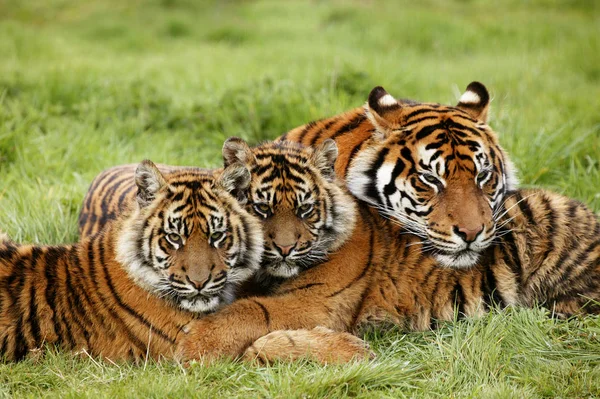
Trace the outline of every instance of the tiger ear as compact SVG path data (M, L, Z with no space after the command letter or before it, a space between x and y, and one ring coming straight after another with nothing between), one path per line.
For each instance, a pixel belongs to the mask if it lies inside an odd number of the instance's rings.
M161 173L152 161L148 160L143 160L136 169L135 174L135 182L138 189L137 200L141 208L148 206L155 198L160 189L167 185L166 181Z
M232 194L240 203L244 204L247 198L246 194L249 188L251 180L251 174L246 166L238 162L236 162L226 167L217 179L216 184L226 191Z
M315 165L326 179L332 181L335 177L335 165L338 155L338 148L336 142L332 139L327 139L312 151L311 162Z
M479 82L475 81L469 84L459 100L457 107L468 113L474 118L485 123L487 122L488 116L490 97L488 92L485 86Z
M399 127L402 123L402 108L398 100L391 95L381 86L377 86L369 94L367 105L368 109L367 116L375 126L376 130L374 137L382 139L388 136L391 130Z
M246 141L240 138L236 137L230 137L225 141L223 145L222 152L224 162L224 166L226 167L234 163L241 163L245 165L250 164L254 160L254 156L249 146Z

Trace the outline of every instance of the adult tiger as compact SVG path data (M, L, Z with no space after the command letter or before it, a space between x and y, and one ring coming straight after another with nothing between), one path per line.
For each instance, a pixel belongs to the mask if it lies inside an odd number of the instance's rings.
M238 164L227 168L217 177L200 169L186 169L164 177L150 161L144 161L136 168L137 204L100 232L73 245L55 246L19 245L3 237L0 246L0 355L12 360L22 359L30 350L47 343L70 349L84 349L94 355L102 355L113 359L153 357L172 354L180 329L200 314L214 310L229 300L233 286L245 280L257 270L263 249L261 226L257 219L244 210L229 192L247 189L250 180L249 171Z
M489 106L489 93L481 83L471 82L455 107L431 103L421 103L410 100L397 100L380 87L373 88L366 105L345 113L296 128L279 138L314 146L329 138L337 142L340 153L336 165L337 175L345 180L350 191L358 198L378 209L383 216L397 220L409 231L422 238L440 263L449 267L470 267L475 265L483 252L494 240L499 212L506 194L516 188L517 180L512 162L498 142L496 135L486 123Z
M544 190L521 190L506 194L497 235L492 245L483 250L478 264L470 268L441 268L434 256L425 251L419 237L409 234L400 226L387 221L374 209L366 205L360 206L356 226L350 239L325 262L284 283L270 296L240 299L214 314L190 323L190 332L182 336L178 349L184 357L228 355L239 356L250 343L273 330L324 327L337 331L356 331L366 324L392 322L407 330L426 330L440 321L452 321L457 317L482 315L491 305L545 306L556 315L566 316L579 313L600 313L600 223L596 215L581 203ZM321 350L335 352L336 344L331 342ZM256 352L256 346L251 346L249 352Z
M515 190L516 180L512 164L497 142L495 135L484 123L488 109L489 95L482 85L472 82L457 107L397 101L378 88L372 92L367 106L330 119L311 123L280 138L314 145L327 138L334 138L342 149L336 165L336 174L346 178L351 191L367 204L359 205L360 215L352 236L328 261L283 284L269 297L243 299L200 321L193 322L195 332L182 339L179 349L184 356L207 354L237 355L256 337L278 328L309 328L319 325L341 331L355 331L365 324L384 321L398 324L409 330L423 330L438 322L461 316L481 315L491 305L547 306L554 314L600 313L600 224L595 214L579 202L544 190ZM388 223L382 216L397 218L401 223ZM443 235L462 239L460 246ZM431 251L431 245L442 248Z
M337 146L333 140L326 140L315 149L288 142L267 143L251 148L240 138L230 138L223 144L223 155L226 166L243 163L249 170L251 177L248 188L242 195L238 195L238 201L263 222L265 252L261 267L253 279L242 289L246 295L266 292L285 279L292 277L326 259L329 252L337 250L347 239L353 228L356 210L354 200L335 177L333 169L337 154ZM135 196L135 187L130 176L133 172L132 164L109 168L97 176L87 192L79 218L80 233L83 238L101 229L111 220L119 216ZM159 165L159 169L167 175L184 171L190 168Z

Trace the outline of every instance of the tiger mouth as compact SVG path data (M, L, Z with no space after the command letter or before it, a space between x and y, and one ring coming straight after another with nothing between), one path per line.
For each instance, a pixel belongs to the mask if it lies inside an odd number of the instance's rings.
M208 313L213 312L219 308L223 302L221 296L217 295L208 296L203 294L196 294L198 295L176 298L174 299L178 306L183 309L196 313Z
M277 262L273 262L266 265L265 269L267 273L273 276L283 278L288 278L296 276L300 271L300 267L296 264L292 262L284 261Z
M478 262L480 256L480 252L470 249L464 249L456 252L442 251L437 252L434 256L437 261L444 267L455 268L459 269L462 268L469 268L475 266Z
M171 292L170 298L176 303L181 303L185 301L190 302L206 302L204 303L214 302L215 300L220 301L220 295L223 290L221 289L215 292L205 293L196 292L194 293L183 293L175 291Z

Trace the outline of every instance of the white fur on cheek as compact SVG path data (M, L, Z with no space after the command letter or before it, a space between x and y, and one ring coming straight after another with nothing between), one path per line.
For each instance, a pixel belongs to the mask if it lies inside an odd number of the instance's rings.
M367 201L371 200L366 195L366 188L370 185L372 180L368 173L372 162L371 160L377 158L377 149L373 147L368 147L364 150L359 152L356 158L352 162L348 170L346 184L351 193L358 198Z
M161 278L158 272L151 267L144 264L140 250L137 246L138 239L142 231L143 222L139 220L135 220L123 229L117 240L117 259L125 268L128 273L135 282L145 289L152 292L156 290L156 286L160 283Z
M377 171L377 175L376 179L378 192L382 197L383 195L385 186L390 182L395 165L391 163L384 163Z

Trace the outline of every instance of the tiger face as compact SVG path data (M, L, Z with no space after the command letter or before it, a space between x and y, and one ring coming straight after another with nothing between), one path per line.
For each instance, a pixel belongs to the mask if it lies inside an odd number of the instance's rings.
M495 236L501 207L506 193L516 188L517 181L512 163L497 141L496 135L486 123L490 96L482 83L472 82L455 107L431 103L419 103L408 100L397 100L379 86L371 92L365 110L375 129L369 146L353 160L347 174L348 187L354 195L378 208L382 215L397 220L408 230L423 239L424 249L432 252L440 263L448 267L465 268L476 264L482 251L491 244Z
M354 200L342 187L335 178L334 165L338 153L336 143L332 140L325 141L320 147L313 149L289 142L267 143L251 149L246 142L238 138L230 138L224 143L223 152L225 165L244 164L251 172L251 181L247 195L240 199L252 213L262 220L265 240L265 248L261 271L270 276L281 278L289 278L326 259L328 253L337 249L345 242L352 230L355 222L355 207Z
M117 242L117 258L127 269L131 277L140 285L149 291L170 301L180 308L193 312L211 312L231 299L235 285L249 278L259 267L263 249L262 230L259 222L237 203L231 192L247 190L250 180L250 174L246 168L238 164L225 169L218 178L207 172L184 170L164 177L151 161L143 161L136 170L135 179L138 190L137 203L132 215L123 226Z

